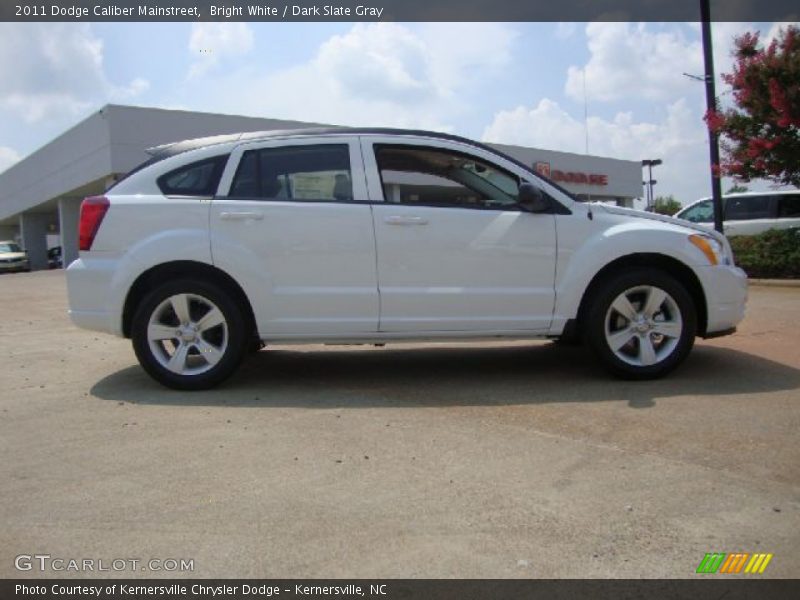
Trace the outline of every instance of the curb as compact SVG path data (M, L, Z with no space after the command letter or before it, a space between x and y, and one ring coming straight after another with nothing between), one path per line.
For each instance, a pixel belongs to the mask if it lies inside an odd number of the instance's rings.
M749 279L748 282L750 286L775 287L800 288L800 279Z

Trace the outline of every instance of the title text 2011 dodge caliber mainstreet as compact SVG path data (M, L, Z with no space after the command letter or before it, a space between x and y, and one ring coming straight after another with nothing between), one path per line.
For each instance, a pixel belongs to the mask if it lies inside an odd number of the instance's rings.
M206 389L231 376L249 348L260 343L384 343L393 341L554 338L585 339L605 366L618 376L640 379L664 376L687 356L696 336L710 337L732 332L743 317L747 291L745 274L734 265L729 243L717 233L673 219L610 206L577 203L568 193L513 159L476 142L445 134L385 129L334 129L240 134L182 142L154 149L152 158L102 196L84 199L80 220L80 256L67 271L71 318L79 326L129 337L142 367L161 384L180 389Z

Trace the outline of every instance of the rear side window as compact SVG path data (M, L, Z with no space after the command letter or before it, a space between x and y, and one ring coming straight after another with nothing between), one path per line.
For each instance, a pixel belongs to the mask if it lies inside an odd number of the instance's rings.
M778 196L778 218L800 218L800 194L796 195L784 195Z
M216 192L218 184L229 155L223 155L188 164L163 175L157 179L157 184L164 195L192 196L213 196Z
M274 200L314 201L352 201L353 195L349 148L347 144L323 144L258 149L244 152L229 192L229 197Z
M770 212L771 196L766 195L764 196L756 196L734 197L727 198L725 204L725 220L735 221L740 220L766 219L771 217Z

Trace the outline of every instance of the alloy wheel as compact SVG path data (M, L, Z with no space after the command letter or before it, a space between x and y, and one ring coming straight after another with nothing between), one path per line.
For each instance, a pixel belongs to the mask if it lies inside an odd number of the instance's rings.
M212 369L224 356L229 343L228 325L220 308L210 300L197 294L183 293L170 296L157 305L151 314L147 328L147 340L153 356L163 367L178 375L199 375Z
M641 285L628 289L617 296L607 310L604 325L605 339L609 348L617 358L630 365L644 367L655 365L669 357L678 346L684 327L680 309L674 298L663 289L650 285Z

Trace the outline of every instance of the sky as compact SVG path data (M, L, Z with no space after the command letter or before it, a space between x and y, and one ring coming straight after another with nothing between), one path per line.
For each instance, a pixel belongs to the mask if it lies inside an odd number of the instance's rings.
M410 127L446 131L489 142L516 144L579 153L589 154L632 160L661 158L665 164L655 169L656 195L672 195L685 205L710 193L704 86L683 74L703 75L702 49L699 24L613 23L225 23L0 23L0 173L107 103L248 115L342 125ZM776 36L779 23L714 23L716 74L731 72L733 37L747 31L761 31L763 40ZM729 90L718 81L719 101L730 104ZM767 189L769 182L753 182L750 189Z

